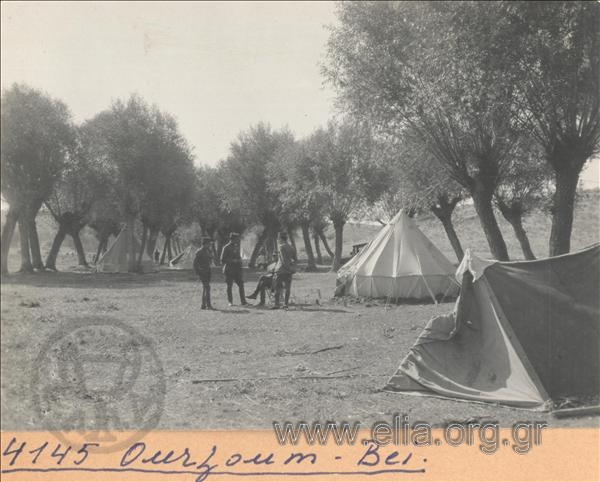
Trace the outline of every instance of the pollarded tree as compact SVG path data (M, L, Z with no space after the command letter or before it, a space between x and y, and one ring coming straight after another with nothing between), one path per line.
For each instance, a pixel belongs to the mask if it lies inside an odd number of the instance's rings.
M324 264L320 244L323 244L323 247L332 261L334 258L334 254L330 247L325 234L325 229L329 226L329 222L323 213L319 212L311 223L312 237L314 244L316 259L317 264Z
M524 138L519 141L518 148L515 152L515 156L506 170L500 183L496 188L495 199L496 204L503 216L512 226L516 237L521 247L525 259L531 260L536 259L523 225L523 217L536 208L543 208L547 206L550 198L552 175L551 169L546 165L541 149L534 145L529 138Z
M249 266L253 267L259 252L265 242L273 249L277 233L281 226L277 210L277 197L268 188L268 166L273 162L278 151L286 145L291 144L294 140L292 133L286 128L274 132L269 125L260 123L239 134L237 139L230 145L230 153L221 170L224 177L225 191L224 207L232 212L240 212L243 218L251 224L260 224L263 228L251 255Z
M79 234L82 228L91 220L91 216L94 205L102 202L103 198L110 195L110 166L108 166L90 152L90 138L86 130L86 126L77 129L77 140L69 151L68 161L60 177L55 184L52 193L44 203L59 226L46 260L46 268L56 270L56 259L63 241L68 234L72 237L78 256L78 263L83 266L87 266L87 262Z
M498 5L473 3L389 2L347 2L338 7L339 25L333 29L329 42L329 67L324 71L338 89L347 108L370 118L383 129L402 131L409 126L433 157L471 196L493 256L501 260L508 260L508 252L493 209L493 193L508 162L516 135L511 122L511 107L514 95L510 81L494 63L492 54L479 46L486 39L473 33L487 29L493 32L495 24L501 20Z
M307 271L316 271L316 261L312 246L310 229L312 224L320 220L320 211L324 201L320 191L316 188L314 159L310 154L310 141L305 139L286 146L278 153L276 161L271 164L269 180L269 189L277 196L282 218L286 219L288 223L298 225L301 230L307 258ZM318 262L322 262L321 256Z
M162 227L163 232L175 232L176 227L190 218L193 195L195 169L193 163L192 151L187 142L180 133L176 121L171 115L161 112L155 108L152 112L152 127L149 140L149 152L142 172L144 191L144 196L140 210L140 218L143 226L142 239L142 250L139 254L138 266L140 263L144 248L151 256L155 248L158 233Z
M6 274L9 247L16 224L19 223L21 251L21 271L32 271L34 267L38 269L44 269L35 222L36 216L42 204L49 196L64 167L66 153L73 140L73 133L69 111L64 103L28 86L15 84L10 89L3 91L1 113L1 192L10 205L6 222L2 232L2 272Z
M194 198L192 206L193 212L193 220L197 221L202 229L204 234L214 239L218 229L222 225L224 216L223 207L225 202L226 190L223 173L224 167L222 162L217 167L201 166L196 169L196 186L194 190Z
M121 185L118 179L119 173L118 167L109 156L109 150L106 136L110 131L114 118L106 111L83 123L80 131L85 141L83 145L88 162L101 172L105 181L102 194L96 197L90 211L88 225L94 230L98 243L97 250L92 262L96 263L102 254L107 250L110 237L118 235L125 223L119 190Z
M95 125L94 148L95 156L112 165L113 173L111 180L112 187L119 209L118 218L123 219L127 225L127 230L130 253L135 253L137 257L131 256L129 270L136 271L139 267L149 228L148 222L159 223L170 233L174 232L177 223L178 209L183 209L188 199L193 174L190 148L177 130L177 126L172 117L159 111L158 107L151 107L135 94L127 102L117 101L106 111L102 112L89 122ZM144 224L141 252L136 252L134 233L134 221L140 218Z
M404 209L411 218L424 208L422 198L427 188L417 189L409 178L409 172L416 170L415 165L419 163L422 159L416 159L414 154L406 149L406 144L403 139L393 135L385 135L379 134L374 142L372 154L374 168L365 203L354 214L362 218L367 217L384 225L396 215L400 209Z
M204 235L213 238L219 223L219 212L221 200L218 185L220 178L217 173L217 169L209 166L201 166L196 168L194 196L192 206L193 220L198 223Z
M150 153L150 133L153 125L152 111L142 99L133 95L127 102L117 101L107 110L98 114L89 122L93 124L95 132L94 141L94 151L96 156L112 165L113 173L111 180L112 188L119 208L118 218L123 219L127 227L129 253L136 253L134 234L134 221L140 214L146 191L143 181L147 157ZM135 271L137 262L134 256L130 256L129 271Z
M372 142L370 130L365 126L351 120L346 120L339 123L331 121L326 128L317 129L307 140L306 153L312 165L314 184L314 189L324 212L332 222L335 233L335 248L332 267L335 272L341 265L344 226L352 213L367 197L367 191L374 171L371 159L371 152Z
M417 211L427 210L433 213L441 223L458 260L462 260L464 253L452 220L452 215L457 204L468 196L465 189L448 175L432 157L426 147L415 138L414 134L407 130L399 138L395 136L387 136L380 142L377 150L382 169L389 184L379 201L386 209L388 218L392 216L402 207L409 210L409 215Z
M99 209L96 204L90 215L89 227L93 230L98 243L97 249L93 259L94 265L106 251L108 247L108 243L111 236L117 236L121 230L122 223L112 215L117 211L114 209L104 210L104 208Z
M549 246L550 256L569 252L573 218L574 203L579 177L586 163L600 148L600 4L596 2L501 2L506 20L498 25L506 40L497 56L514 78L519 102L515 104L515 116L519 124L536 138L545 153L546 161L554 174L555 189L552 201L552 225Z
M237 232L242 233L247 229L247 224L239 209L232 209L227 202L227 175L228 171L223 160L215 167L205 166L197 167L196 172L194 194L191 206L191 220L198 222L204 235L208 236L216 241L216 250L219 254L228 238L229 232Z

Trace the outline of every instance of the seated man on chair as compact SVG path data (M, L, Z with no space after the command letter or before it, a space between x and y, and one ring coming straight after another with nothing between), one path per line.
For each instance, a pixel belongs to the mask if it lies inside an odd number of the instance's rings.
M274 284L273 282L275 270L277 262L277 256L275 252L274 257L274 261L266 267L267 272L259 277L258 283L256 288L254 292L246 297L252 299L256 299L260 293L260 301L256 306L265 306L265 293L268 288L272 293L274 289Z

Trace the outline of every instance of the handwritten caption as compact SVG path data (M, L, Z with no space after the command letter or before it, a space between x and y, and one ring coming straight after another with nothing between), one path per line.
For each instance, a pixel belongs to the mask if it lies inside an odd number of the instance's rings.
M78 445L70 445L48 440L32 442L26 439L12 437L2 444L2 475L42 472L84 472L177 474L193 476L196 482L202 482L214 475L246 476L251 475L262 476L367 475L390 474L424 474L427 459L415 457L414 450L396 450L380 446L371 440L366 440L362 446L339 448L339 452L317 448L313 451L295 449L291 451L242 453L214 445L201 449L186 447L173 448L140 441L131 444L128 448L110 454L102 453L102 443L89 442ZM341 470L332 470L337 465ZM319 466L327 468L320 471Z

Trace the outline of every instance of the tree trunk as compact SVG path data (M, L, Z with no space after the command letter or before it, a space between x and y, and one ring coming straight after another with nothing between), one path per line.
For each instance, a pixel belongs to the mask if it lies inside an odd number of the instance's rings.
M270 232L267 240L267 249L268 255L270 259L273 259L273 254L278 251L278 249L277 230L272 230L274 231Z
M158 238L159 230L153 227L150 227L149 230L147 245L146 250L147 254L153 259L154 259L154 251L155 251Z
M220 261L218 253L217 239L218 233L216 232L216 228L212 228L204 230L205 236L209 237L212 241L210 247L212 254L213 258L213 262L216 266L220 265Z
M515 235L521 246L525 259L530 260L536 259L531 248L527 235L522 224L523 211L521 203L512 203L509 205L502 200L497 198L497 205L504 218L510 223L513 228Z
M579 176L581 170L566 168L555 172L556 188L553 198L552 215L552 224L549 245L549 256L555 256L570 252L570 240L572 231L573 217L575 198Z
M46 261L46 268L52 270L57 270L56 265L56 260L61 247L64 240L66 236L67 232L66 226L63 224L59 224L58 230L55 236L48 255Z
M220 259L223 248L225 244L225 241L223 235L219 232L217 232L216 247L215 246L216 252L216 256L215 260L217 265L220 266L221 264Z
M447 216L443 215L441 216L434 212L442 224L459 263L461 262L464 256L464 252L460 241L454 228L452 220L451 215Z
M493 190L488 188L480 183L476 181L476 185L471 193L475 209L478 215L480 222L488 243L493 258L499 261L509 261L507 248L494 213L492 203Z
M528 237L524 228L522 224L522 218L519 214L519 216L512 220L508 220L513 228L516 237L519 242L524 255L525 259L530 260L535 260L536 258L532 250Z
M141 265L144 251L146 247L147 240L148 234L148 228L145 224L143 227L143 231L141 245L136 265L136 269L140 271L142 270L142 266Z
M168 239L167 246L167 253L169 263L173 258L172 243L172 236L170 235Z
M316 256L316 260L317 264L322 265L323 263L322 252L321 254L319 236L317 232L313 232L313 239L315 247Z
M31 259L33 268L40 271L44 271L44 264L42 259L40 246L36 223L35 218L37 214L32 214L28 221L29 227L28 229L29 233L29 241L31 253Z
M301 224L301 228L303 237L303 240L307 257L307 271L316 271L317 267L315 261L311 243L310 238L309 225L308 221Z
M160 261L160 265L163 265L165 262L165 258L167 254L167 250L170 240L170 236L165 236L165 239L161 256Z
M108 240L110 235L107 235L102 237L99 241L97 251L95 256L94 257L94 264L96 264L100 258L102 254L106 251L107 243L108 245Z
M295 231L293 228L289 227L288 226L287 231L288 237L290 241L291 246L297 251L297 249L295 237Z
M136 272L136 249L135 245L134 218L130 217L127 221L128 251L128 272Z
M8 258L10 247L14 232L18 219L18 210L11 205L6 216L5 224L2 229L1 240L1 274L8 274Z
M42 201L36 200L32 200L31 203L23 213L28 224L29 240L29 245L31 256L31 262L34 269L39 270L44 270L44 265L41 254L39 239L36 223L36 217L42 205Z
M332 250L330 248L328 244L327 239L323 231L324 230L320 230L319 229L318 234L321 240L326 251L331 258L332 259L334 258L334 254Z
M29 273L33 272L33 267L31 261L30 254L29 239L28 224L24 215L19 217L18 225L19 225L20 244L21 260L20 272L25 272Z
M277 235L278 231L276 227L272 226L266 226L265 228L266 234L266 238L264 242L265 251L268 262L273 261L273 255L277 249Z
M98 240L97 250L93 258L93 264L96 264L98 261L100 257L101 249L103 241L102 240Z
M438 198L438 204L430 206L430 209L435 216L439 219L443 226L447 236L456 255L458 262L462 261L464 254L460 241L454 228L452 220L452 214L460 198L456 197L450 200L445 196L440 195Z
M250 268L254 268L256 264L256 260L264 243L267 238L267 229L265 228L258 237L254 247L251 254L248 266Z
M78 265L80 266L89 267L87 262L85 253L79 234L83 226L76 226L71 229L69 233L74 243L76 250L78 258Z
M335 251L333 259L332 267L332 271L337 271L341 267L341 263L343 246L343 237L344 221L334 221L335 239Z

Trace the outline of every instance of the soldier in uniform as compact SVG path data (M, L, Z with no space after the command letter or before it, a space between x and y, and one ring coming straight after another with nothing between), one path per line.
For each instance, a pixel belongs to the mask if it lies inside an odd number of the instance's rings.
M291 290L292 276L295 271L297 260L296 250L287 242L287 234L284 232L280 232L278 238L279 238L278 249L278 260L275 269L275 275L274 279L275 289L275 304L271 309L279 309L280 305L281 291L284 290L284 303L283 308L287 310Z
M260 293L260 302L256 306L264 306L266 301L265 296L267 289L273 292L274 286L273 282L275 275L275 271L277 264L277 253L274 253L274 262L266 267L266 273L259 277L257 286L255 290L252 294L248 295L247 298L252 299L256 299Z
M213 258L211 244L211 238L205 236L202 240L202 247L196 251L193 263L194 270L199 277L203 287L201 309L207 309L212 310L213 308L211 304L210 290L211 270L210 265Z
M233 306L232 286L234 282L238 285L240 301L241 305L248 305L245 298L242 266L242 262L240 252L240 237L238 233L230 233L230 241L223 248L221 256L221 263L223 266L223 270L227 287L227 295L229 306Z

